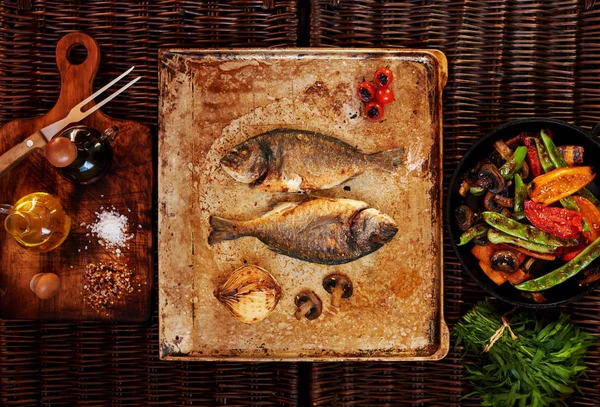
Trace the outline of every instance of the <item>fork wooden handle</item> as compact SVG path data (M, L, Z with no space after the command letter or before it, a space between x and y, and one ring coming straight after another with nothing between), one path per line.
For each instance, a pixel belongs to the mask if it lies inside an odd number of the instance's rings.
M0 156L0 177L26 157L38 149L42 148L47 144L47 140L39 130L26 139L9 150Z

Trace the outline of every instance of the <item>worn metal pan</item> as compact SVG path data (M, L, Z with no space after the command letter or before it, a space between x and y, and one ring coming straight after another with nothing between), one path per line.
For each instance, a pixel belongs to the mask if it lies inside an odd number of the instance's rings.
M354 49L224 50L171 50L160 50L159 72L160 90L159 113L159 261L160 357L171 360L306 360L325 361L348 360L437 360L448 352L448 330L443 317L441 103L442 90L447 80L447 62L442 52L427 50ZM331 266L309 263L274 253L255 238L244 238L213 246L207 244L210 214L235 219L255 218L275 201L290 199L283 194L268 194L234 181L219 167L219 159L237 144L259 133L282 127L318 131L346 142L368 153L402 146L406 149L404 165L395 172L368 171L337 188L318 192L314 195L361 200L393 217L400 229L395 238L380 250L348 264ZM266 320L251 326L237 322L216 299L212 293L238 266L253 263L269 271L280 283L283 295L276 309ZM384 121L373 123L366 120L355 90L358 83L384 65L394 71L395 102L387 107ZM323 278L334 271L348 275L354 281L354 295L337 308L329 307L329 295L322 287ZM312 289L324 300L324 313L314 321L294 319L294 296L303 289Z

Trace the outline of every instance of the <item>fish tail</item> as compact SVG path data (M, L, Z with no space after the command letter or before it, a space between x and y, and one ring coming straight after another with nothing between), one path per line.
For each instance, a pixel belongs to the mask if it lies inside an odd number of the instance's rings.
M208 242L211 246L216 244L222 241L228 240L232 240L236 239L241 236L235 230L236 222L215 216L210 216L209 222L212 229L208 237Z
M369 155L372 161L377 167L387 171L393 171L402 165L405 151L404 146L399 148L383 151Z

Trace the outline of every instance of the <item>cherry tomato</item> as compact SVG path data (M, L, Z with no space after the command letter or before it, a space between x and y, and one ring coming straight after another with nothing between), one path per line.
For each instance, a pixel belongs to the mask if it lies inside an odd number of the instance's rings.
M389 86L392 82L394 77L392 72L389 68L385 67L383 67L378 69L375 73L374 77L375 83L379 86Z
M375 102L368 102L365 108L365 113L368 119L372 121L378 121L382 119L384 115L384 107L379 104Z
M382 105L387 105L393 102L395 98L393 91L387 86L382 86L377 89L375 98L378 103Z
M370 82L364 81L359 84L357 91L359 97L362 101L367 102L375 100L376 88L374 84Z

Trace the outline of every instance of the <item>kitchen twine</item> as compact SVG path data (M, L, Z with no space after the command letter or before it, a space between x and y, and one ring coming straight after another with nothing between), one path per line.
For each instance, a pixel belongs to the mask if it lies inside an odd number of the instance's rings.
M501 316L502 325L495 332L490 339L490 343L486 345L483 349L483 354L489 351L498 339L500 339L503 335L506 328L509 332L513 341L516 341L518 338L514 333L511 328L507 319L506 316L516 310L519 307L516 307Z

